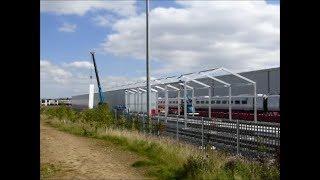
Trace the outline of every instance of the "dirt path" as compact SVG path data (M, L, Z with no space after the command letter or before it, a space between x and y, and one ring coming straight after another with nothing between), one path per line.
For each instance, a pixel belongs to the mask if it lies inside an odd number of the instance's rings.
M91 138L81 137L59 131L41 122L41 134L40 139L41 147L41 151L40 155L41 159L41 166L43 167L48 164L52 164L59 169L60 169L45 179L145 179L143 170L131 167L132 163L143 159L132 153L123 151L109 143L104 141Z

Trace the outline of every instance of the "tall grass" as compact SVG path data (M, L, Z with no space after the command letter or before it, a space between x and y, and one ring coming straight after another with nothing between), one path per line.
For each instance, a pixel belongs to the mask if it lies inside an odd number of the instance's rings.
M101 139L112 143L126 150L134 152L146 158L146 160L135 162L132 166L138 168L142 167L147 169L148 175L162 179L279 179L279 171L276 166L252 161L243 158L230 156L224 153L214 150L210 150L206 151L206 156L203 156L203 152L191 145L176 141L170 138L151 136L140 132L142 124L135 118L125 120L125 117L120 117L115 121L107 106L79 112L69 113L72 109L67 110L63 107L49 110L50 109L43 110L41 115L50 125L73 134ZM158 130L154 124L150 123L150 131ZM106 113L103 115L99 115L95 113ZM73 120L68 118L78 118Z
M144 126L141 120L139 120L137 116L135 118L134 116L126 117L123 115L118 116L115 120L114 114L110 110L107 104L104 104L92 109L88 109L81 111L77 111L71 108L66 106L52 107L41 107L40 113L46 115L50 118L56 118L64 122L67 120L73 122L73 123L78 122L88 125L95 129L95 132L99 128L109 128L124 129L136 131L155 133L159 132L163 132L165 128L164 124L160 122L158 123L152 122L151 119L146 119Z

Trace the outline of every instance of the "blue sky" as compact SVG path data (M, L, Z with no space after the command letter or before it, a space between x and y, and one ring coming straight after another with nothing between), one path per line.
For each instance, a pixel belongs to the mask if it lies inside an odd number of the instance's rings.
M76 1L68 4L68 2L41 1L40 33L41 91L41 97L68 97L79 94L87 93L89 80L91 58L89 52L95 49L97 62L104 89L132 81L142 80L145 75L144 46L144 1L110 1L106 2L96 1L90 4L84 1ZM150 20L154 19L150 26L151 40L151 65L153 77L159 77L219 66L223 66L236 71L251 70L279 66L278 28L279 20L279 1L269 1L251 5L250 1L246 3L231 1L222 1L217 6L209 1L185 1L181 2L171 1L156 1L150 0ZM243 61L241 66L235 66L235 57L242 57ZM241 23L242 19L238 14L242 15L245 23ZM252 64L251 68L246 68L248 63ZM253 29L252 26L258 27Z
M91 61L91 57L89 53L90 50L98 48L99 44L106 38L106 35L111 33L112 31L111 27L100 27L93 24L91 18L95 15L99 14L99 12L90 12L81 17L76 15L60 16L53 14L45 13L41 13L41 39L40 37L41 45L41 59L49 59L57 63L71 62L75 60L86 60ZM118 75L120 70L122 75L124 73L128 76L134 76L138 75L143 76L145 72L143 70L138 72L134 70L144 69L145 62L141 61L135 61L131 57L122 58L116 57L111 53L106 54L96 53L96 60L99 67L101 76L112 75ZM68 22L77 24L77 29L75 33L62 33L57 30L64 22ZM173 1L167 1L155 1L150 4L150 9L157 7L180 7ZM145 6L144 1L137 1L137 12L142 14L145 10ZM133 70L132 72L128 69L122 71L116 67L123 67L123 64Z

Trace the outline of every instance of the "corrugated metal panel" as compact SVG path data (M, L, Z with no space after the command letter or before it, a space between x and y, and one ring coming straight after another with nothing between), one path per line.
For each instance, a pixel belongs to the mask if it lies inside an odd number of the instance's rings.
M72 106L76 108L88 108L88 106L89 94L87 94L83 95L73 96L71 100Z
M270 68L272 69L267 69L255 71L240 73L238 73L242 75L256 82L257 82L257 94L280 94L280 68ZM125 94L124 90L117 90L105 92L106 102L111 106L121 105L125 105ZM73 96L72 99L73 106L77 107L81 107L88 108L88 94L84 94L86 95ZM232 85L232 95L249 94L253 94L253 90L252 86L236 86ZM219 76L218 78L232 84L244 83L244 81L235 77L235 76L230 75ZM226 88L220 87L218 88L214 88L212 92L213 95L220 95L218 96L228 95L228 91ZM208 89L198 89L195 92L195 96L208 96ZM220 86L222 85L207 78L204 78L199 81L204 82L207 84L212 84ZM177 92L171 91L169 93L169 98L177 96ZM98 94L95 92L94 105L98 105ZM164 97L164 93L161 91L159 91L159 97ZM195 84L189 83L195 86L201 88L201 86ZM180 95L183 97L183 90ZM179 87L176 83L174 86Z
M280 94L280 68L276 70L270 70L269 76L270 82L269 80L270 88L270 94L275 95Z

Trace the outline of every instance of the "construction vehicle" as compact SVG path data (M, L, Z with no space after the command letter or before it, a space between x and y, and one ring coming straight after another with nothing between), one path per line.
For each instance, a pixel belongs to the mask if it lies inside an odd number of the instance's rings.
M95 60L94 52L90 52L90 53L92 57L92 59L94 66L95 73L98 87L99 97L99 101L98 105L102 105L105 104L104 100L104 96L102 90L99 77L98 72L97 66Z

